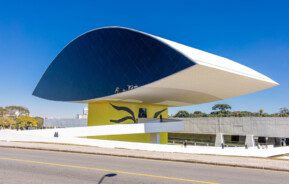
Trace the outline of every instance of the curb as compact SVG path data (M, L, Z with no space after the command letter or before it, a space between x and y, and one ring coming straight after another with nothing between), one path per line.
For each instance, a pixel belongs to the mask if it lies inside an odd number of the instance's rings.
M92 151L82 151L70 150L59 148L49 148L37 147L25 146L5 145L0 145L0 148L5 148L24 149L35 150L48 151L73 153L95 155L113 156L117 157L134 158L146 159L153 160L170 161L175 162L192 163L199 164L212 165L219 166L236 167L243 168L256 169L265 170L276 171L289 172L289 168L283 169L271 167L255 166L239 164L222 163L218 162L214 162L204 161L195 160L189 159L191 160L175 159L163 158L159 157L147 156L134 155L106 153L102 152ZM77 145L69 145L72 146L79 146Z

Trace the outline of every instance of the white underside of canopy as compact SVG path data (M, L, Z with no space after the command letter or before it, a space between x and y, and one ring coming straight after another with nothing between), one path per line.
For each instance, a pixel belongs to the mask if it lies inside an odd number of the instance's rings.
M149 103L166 105L171 106L179 106L205 103L234 97L266 89L275 86L276 84L253 78L240 75L201 65L194 65L194 66L150 84L132 90L106 97L92 100L91 101L107 100L114 101L120 101L144 103Z
M196 64L182 71L176 73L167 77L141 87L128 91L106 97L80 102L98 101L102 100L131 102L161 104L171 106L180 106L205 103L243 95L255 92L276 86L279 84L264 75L252 69L228 59L196 49L162 38L152 35L150 35L173 48L184 55Z

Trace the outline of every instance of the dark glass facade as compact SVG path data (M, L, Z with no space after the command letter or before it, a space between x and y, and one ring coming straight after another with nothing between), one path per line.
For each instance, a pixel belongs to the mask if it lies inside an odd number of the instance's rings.
M55 58L42 77L32 95L51 100L64 101L74 101L87 100L111 95L129 89L142 86L163 78L194 65L195 63L190 60L183 55L164 43L150 36L136 31L123 28L113 27L99 29L86 33L69 43Z

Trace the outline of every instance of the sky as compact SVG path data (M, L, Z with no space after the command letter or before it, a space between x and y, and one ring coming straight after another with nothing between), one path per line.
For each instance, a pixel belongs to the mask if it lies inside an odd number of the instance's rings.
M278 82L280 86L252 94L242 96L206 104L173 108L169 108L169 114L173 114L180 110L194 111L199 110L206 112L210 112L213 105L217 103L226 103L231 105L234 110L242 110L257 111L261 109L269 113L278 112L281 107L289 107L289 5L289 1L273 1L239 0L218 1L170 0L158 1L154 0L136 1L131 0L113 1L72 1L57 1L52 0L42 1L27 1L0 0L0 106L17 105L28 107L33 115L48 117L67 118L75 117L77 113L81 113L86 104L48 101L31 95L40 78L56 55L73 39L87 31L104 26L122 26L132 28L169 39L183 44L231 59L254 69Z

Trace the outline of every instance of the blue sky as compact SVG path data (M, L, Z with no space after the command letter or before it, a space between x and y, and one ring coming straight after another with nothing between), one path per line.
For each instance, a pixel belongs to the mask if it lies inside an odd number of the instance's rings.
M1 80L0 87L0 106L15 105L20 105L28 107L34 115L38 115L50 117L74 117L76 113L80 113L85 105L79 104L47 101L33 96L31 94L38 81L50 63L61 49L70 41L79 35L87 31L98 27L115 25L129 27L153 34L228 58L250 67L268 76L278 82L280 86L252 94L207 104L184 107L170 108L168 113L172 114L179 110L184 109L189 111L200 110L208 112L215 103L228 103L236 110L244 110L257 111L262 108L267 112L276 112L281 107L289 107L289 13L289 3L285 1L255 1L251 0L245 1L207 1L203 0L199 1L188 0L142 1L69 1L12 1L0 1L0 61L1 65L0 76Z

